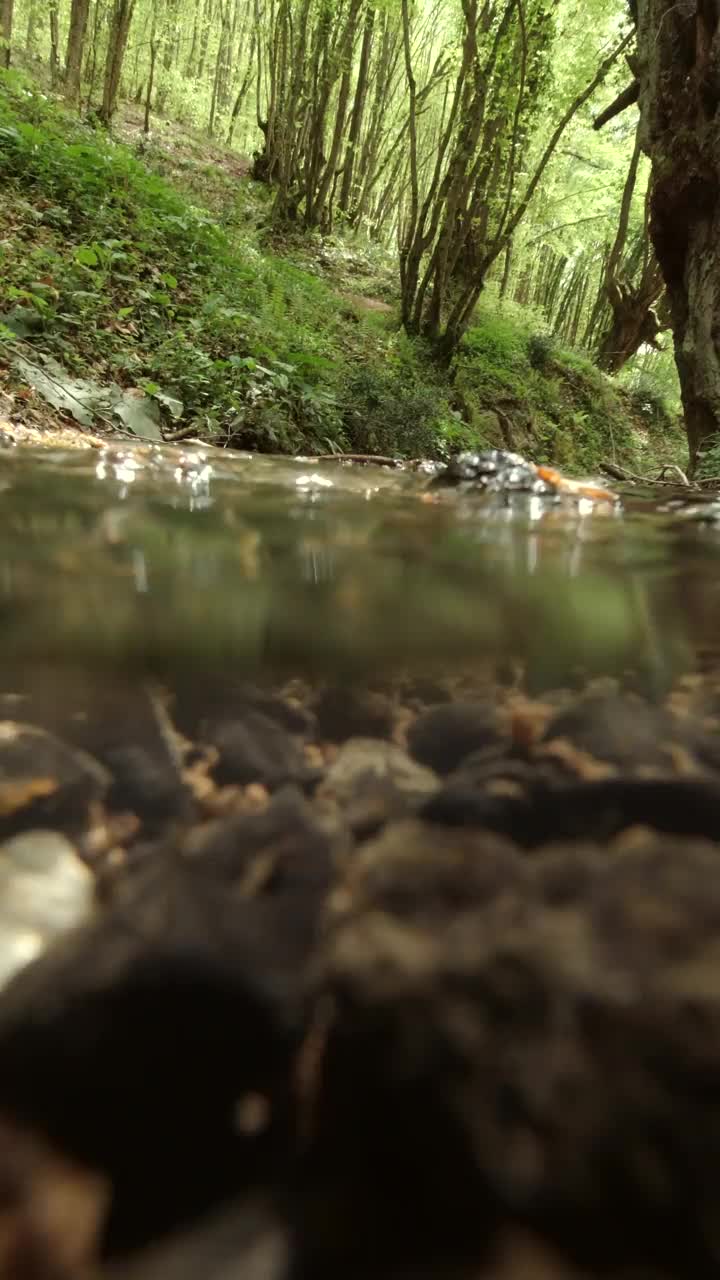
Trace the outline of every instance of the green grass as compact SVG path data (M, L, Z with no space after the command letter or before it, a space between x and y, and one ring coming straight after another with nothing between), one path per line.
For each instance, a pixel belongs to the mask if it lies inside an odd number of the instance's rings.
M532 457L587 471L605 456L635 463L672 435L656 404L649 415L581 357L557 350L518 309L482 308L451 371L439 369L424 346L400 333L394 312L368 310L356 301L364 295L393 304L393 262L380 246L334 237L324 242L310 235L279 243L269 237L267 190L237 174L237 158L210 164L198 147L149 145L142 153L71 117L18 73L0 73L0 225L0 354L12 346L13 334L60 360L73 374L158 390L183 403L182 422L211 440L270 451L345 450L411 456L445 456L454 449L512 444Z

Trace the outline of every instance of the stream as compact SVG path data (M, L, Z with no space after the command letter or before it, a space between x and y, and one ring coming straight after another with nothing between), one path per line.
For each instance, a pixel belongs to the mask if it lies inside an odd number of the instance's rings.
M661 692L684 670L693 671L716 642L719 598L720 502L664 486L654 491L619 485L617 503L442 485L430 465L418 471L155 446L109 447L99 450L20 450L1 459L0 607L3 611L2 652L5 662L81 663L110 679L121 671L187 670L196 679L223 663L230 674L267 672L381 675L401 665L443 665L496 658L521 662L533 692L566 680L569 673L618 674L631 668Z
M106 1280L364 1280L717 1275L720 1168L720 876L720 500L682 488L567 484L552 472L497 453L402 468L181 447L109 444L90 450L5 450L0 457L0 1197L11 1275Z

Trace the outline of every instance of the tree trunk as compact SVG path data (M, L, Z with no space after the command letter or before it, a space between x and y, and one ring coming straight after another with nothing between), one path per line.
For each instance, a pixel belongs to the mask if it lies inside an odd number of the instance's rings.
M60 77L60 59L59 54L60 40L58 6L58 0L51 0L49 14L51 46L50 56L51 82L54 88L56 86Z
M597 364L608 373L618 373L636 353L643 344L656 345L657 336L660 330L660 323L651 308L638 305L636 297L631 293L622 304L616 305L613 309L613 318L610 328L604 337L597 355Z
M38 19L40 11L39 6L39 0L30 0L27 15L27 19L25 49L28 57L32 57L36 54Z
M88 87L86 100L89 106L94 96L97 72L98 54L102 13L100 0L94 0L89 24L91 28L91 34L88 51L85 61L85 77Z
M89 0L72 0L66 58L65 95L70 102L77 103L80 94L82 62L83 56L89 11Z
M146 137L150 132L150 126L153 92L158 51L158 44L156 24L154 17L150 45L150 61L149 72L145 102L143 131Z
M232 146L236 124L244 101L251 83L254 69L254 62L256 34L253 29L251 37L245 77L236 95L232 110L226 138L226 145Z
M699 453L720 430L720 198L719 125L720 87L717 64L720 18L717 0L700 0L679 5L672 0L638 0L638 49L637 70L640 83L641 140L652 162L650 230L667 289L692 471L696 468Z
M11 48L13 21L14 0L0 0L0 35L2 42L0 49L0 67L9 68L11 60Z
M344 213L349 214L354 187L355 164L367 97L369 69L373 38L375 15L375 7L369 7L366 14L354 100L347 142L339 203L339 207Z
M135 0L115 0L109 36L104 79L103 100L99 115L104 125L109 126L116 111L123 64L134 8Z

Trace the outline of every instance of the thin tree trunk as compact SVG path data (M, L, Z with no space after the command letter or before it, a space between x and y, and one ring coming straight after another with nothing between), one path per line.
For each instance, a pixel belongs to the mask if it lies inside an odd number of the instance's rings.
M226 63L230 23L229 5L220 0L220 32L214 72L209 116L207 127L207 133L210 138L214 137L216 115L218 106L224 64Z
M145 105L143 130L146 137L150 132L150 127L152 100L159 43L157 38L156 9L153 13L153 23L150 41L150 61L147 88L145 99Z
M340 209L346 214L350 211L354 188L355 166L367 97L370 61L372 48L375 18L375 8L369 5L366 14L354 100L348 135L340 195L338 204Z
M2 42L0 46L0 67L9 68L11 61L11 48L13 28L13 20L14 0L0 0L0 36Z
M94 0L92 15L92 31L88 54L86 58L85 76L88 84L87 97L88 107L92 101L94 96L96 83L100 30L102 12L101 7L101 0Z
M237 121L244 101L251 83L254 69L254 63L256 32L252 30L246 73L235 99L232 110L226 140L228 146L232 145Z
M115 0L110 29L106 61L102 104L99 115L104 125L109 126L116 111L124 58L135 4L135 0Z
M26 53L28 57L32 57L36 54L38 23L40 9L39 0L30 0L27 16L27 21L25 47Z
M49 18L50 26L51 49L50 54L51 82L54 88L57 84L60 77L60 58L59 53L60 41L58 5L58 0L50 0Z
M82 62L86 35L89 10L89 0L72 0L66 59L65 88L65 94L69 102L77 103L80 94Z
M499 293L500 300L506 299L508 291L512 268L513 246L512 241L509 241L505 251L503 271Z
M210 31L214 15L214 5L213 0L205 0L200 33L200 43L199 58L197 68L197 80L202 79L204 72L207 55Z

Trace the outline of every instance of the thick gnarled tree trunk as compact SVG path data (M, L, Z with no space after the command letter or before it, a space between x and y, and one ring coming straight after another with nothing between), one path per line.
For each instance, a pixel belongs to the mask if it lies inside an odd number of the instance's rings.
M667 288L692 470L702 449L720 430L720 0L638 0L638 63L642 144L652 160L651 207L651 233Z

